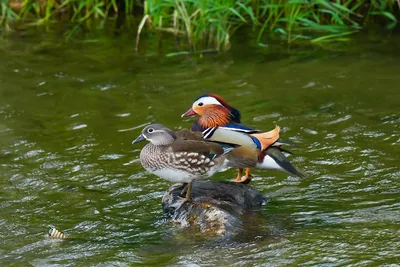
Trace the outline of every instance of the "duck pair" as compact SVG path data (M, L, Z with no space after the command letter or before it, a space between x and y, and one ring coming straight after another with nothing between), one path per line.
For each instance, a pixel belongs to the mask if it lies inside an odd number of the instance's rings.
M263 132L241 124L241 115L238 109L231 106L219 96L212 94L200 96L194 101L192 107L181 117L199 115L198 119L194 122L190 130L173 131L160 124L153 124L144 128L140 136L132 142L135 143L146 140L151 141L141 150L140 157L141 164L147 171L171 182L188 183L181 195L186 192L186 200L191 201L190 195L193 181L208 178L220 171L224 171L228 168L238 168L238 174L235 181L241 183L250 183L251 177L250 168L270 169L282 171L302 178L304 175L300 172L288 161L283 152L289 152L280 147L286 143L279 141L279 129L277 125L273 131ZM245 168L245 178L241 177Z

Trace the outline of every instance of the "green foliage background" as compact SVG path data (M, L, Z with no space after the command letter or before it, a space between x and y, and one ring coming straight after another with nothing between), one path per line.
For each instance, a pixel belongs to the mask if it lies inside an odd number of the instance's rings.
M55 24L65 23L69 26L68 37L80 30L90 30L94 28L102 28L108 19L115 19L120 26L134 25L137 36L136 50L139 48L140 37L143 33L151 31L158 33L166 32L187 45L191 51L203 48L212 48L218 50L227 50L230 46L230 41L237 29L243 26L251 26L256 33L256 42L260 43L266 34L274 33L278 35L289 44L301 41L319 43L348 40L349 35L364 29L371 24L377 24L391 31L398 25L400 0L249 0L145 0L12 0L1 0L0 24L3 32L18 25L26 27L35 26L42 26L49 29Z

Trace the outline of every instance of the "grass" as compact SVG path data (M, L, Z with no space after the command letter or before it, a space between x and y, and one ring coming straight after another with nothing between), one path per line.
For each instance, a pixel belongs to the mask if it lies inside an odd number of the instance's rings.
M254 23L258 23L254 15L251 5L252 1L210 0L205 0L201 1L195 0L167 0L165 1L144 1L145 5L144 12L145 16L142 21L141 26L145 20L151 29L163 32L168 32L174 35L177 41L183 38L186 39L190 50L196 50L196 47L200 45L208 47L213 45L217 50L229 48L230 42L230 38L237 28L244 24L248 23L250 19L254 19ZM138 34L143 28L139 27Z
M138 20L135 29L137 37L136 50L140 49L140 38L144 33L154 32L160 39L167 35L173 36L178 47L191 51L197 51L201 49L212 48L219 51L229 49L231 44L230 40L238 28L245 26L251 26L256 33L255 41L263 46L263 40L272 33L285 40L289 46L295 42L307 42L315 44L320 44L336 41L347 41L352 34L365 28L372 24L378 24L390 31L397 26L399 15L400 0L0 0L0 28L4 33L8 29L21 27L40 26L51 28L53 24L66 23L70 26L69 36L80 30L90 30L94 27L101 28L108 19L116 18L119 27L126 22L125 18Z

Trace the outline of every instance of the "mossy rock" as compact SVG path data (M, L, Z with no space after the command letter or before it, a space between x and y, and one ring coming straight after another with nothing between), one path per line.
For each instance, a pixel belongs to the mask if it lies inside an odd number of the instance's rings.
M242 215L246 212L258 208L267 202L263 195L248 185L231 182L220 182L202 181L193 183L192 192L192 203L188 202L184 202L184 198L180 194L184 187L184 184L175 184L169 188L163 197L162 202L162 207L165 214L175 223L184 227L193 226L198 226L201 232L216 235L234 235L240 233L243 226Z

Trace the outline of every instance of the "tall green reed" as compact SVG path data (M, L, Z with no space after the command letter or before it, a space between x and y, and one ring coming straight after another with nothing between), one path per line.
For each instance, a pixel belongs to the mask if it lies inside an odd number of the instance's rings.
M219 51L229 49L232 37L237 29L245 25L250 26L256 33L256 42L261 43L272 33L286 40L289 46L295 42L307 42L318 44L335 41L346 41L352 33L362 30L372 23L384 24L387 29L394 29L397 25L399 14L400 0L42 0L41 0L0 0L0 29L7 29L15 25L51 27L54 23L65 22L72 26L68 36L83 28L89 30L99 26L102 27L106 20L122 14L128 18L138 17L136 50L139 50L140 38L144 33L155 32L160 40L166 35L174 36L177 46L187 47L189 51L194 51L204 48L212 48Z
M380 16L389 21L386 28L393 29L397 24L397 20L392 11L396 6L395 0L374 0L370 1L362 0L337 0L335 1L321 0L308 1L304 0L272 0L270 1L264 1L264 5L260 7L261 12L261 16L265 18L258 35L257 40L259 42L266 31L274 31L280 33L287 38L288 44L297 39L307 39L314 43L333 41L338 41L349 40L345 37L362 29L369 22L373 20L372 16Z
M190 50L195 50L199 47L204 46L213 46L216 50L227 49L230 45L230 38L237 28L244 24L252 22L257 23L251 5L251 0L238 1L230 0L168 0L164 1L150 0L144 0L145 7L143 19L139 27L138 38L146 21L150 28L157 31L168 32L174 34L177 40L185 37Z
M118 0L1 0L0 13L0 25L6 28L10 27L11 24L17 22L23 22L25 26L50 25L61 21L69 23L75 27L85 26L90 29L93 21L98 21L102 23L108 18L122 11L118 10ZM132 14L133 7L135 4L135 0L124 0L125 10L122 10L128 14Z

